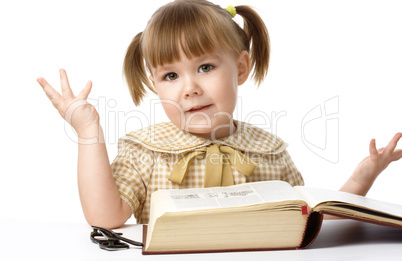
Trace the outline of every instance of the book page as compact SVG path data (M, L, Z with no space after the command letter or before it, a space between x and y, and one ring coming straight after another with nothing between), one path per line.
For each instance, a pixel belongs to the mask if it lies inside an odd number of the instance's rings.
M189 211L203 209L208 209L232 207L239 207L271 202L279 202L289 200L304 200L288 183L281 181L264 181L262 182L248 183L225 187L220 187L193 189L163 190L159 190L158 193L164 193L160 196L164 199L165 210L170 212L183 211Z
M396 216L402 217L402 205L395 204L382 201L376 200L361 196L349 193L338 191L327 190L323 189L311 188L300 186L294 187L305 199L308 203L311 208L313 208L319 204L325 202L344 202L355 205L360 206Z

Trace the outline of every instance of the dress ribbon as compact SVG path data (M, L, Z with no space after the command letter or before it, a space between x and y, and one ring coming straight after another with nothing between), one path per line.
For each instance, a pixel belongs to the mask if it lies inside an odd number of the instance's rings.
M179 159L172 169L169 179L171 181L181 185L188 170L190 164L195 157L202 157L205 155L206 160L204 180L204 187L227 186L234 185L234 180L231 165L238 171L244 175L249 177L253 172L258 163L256 163L242 153L228 146L217 144L212 144L212 145L200 148L181 154Z

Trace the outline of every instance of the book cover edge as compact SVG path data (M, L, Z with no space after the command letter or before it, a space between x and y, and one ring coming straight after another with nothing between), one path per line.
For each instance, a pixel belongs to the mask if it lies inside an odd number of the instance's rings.
M184 254L207 253L235 252L263 251L282 250L290 250L305 249L313 243L317 236L320 230L323 218L322 212L316 212L312 211L309 215L307 220L306 225L300 246L296 247L272 248L258 248L236 249L209 250L180 251L145 251L146 246L147 230L148 225L143 225L143 240L142 255L153 255L176 254ZM311 232L308 231L310 228Z

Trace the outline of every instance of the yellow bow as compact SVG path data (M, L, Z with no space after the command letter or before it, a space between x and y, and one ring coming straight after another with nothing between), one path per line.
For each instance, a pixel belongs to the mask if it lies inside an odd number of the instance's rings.
M225 186L234 185L233 174L229 163L235 167L238 171L247 176L250 176L254 171L257 164L249 158L240 152L230 147L217 144L213 144L213 145L196 149L196 150L187 152L181 155L180 158L173 168L170 175L169 180L181 185L190 164L194 157L206 154L206 162L204 180L204 187Z

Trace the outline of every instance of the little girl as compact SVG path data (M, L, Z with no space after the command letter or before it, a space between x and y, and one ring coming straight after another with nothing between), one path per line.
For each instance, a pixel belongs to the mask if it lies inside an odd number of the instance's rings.
M254 10L247 6L229 7L225 9L204 0L176 0L158 9L151 18L144 31L136 35L128 48L124 62L124 72L134 104L139 105L147 91L145 87L158 95L170 122L162 123L129 133L119 140L118 154L110 167L98 113L94 107L86 101L92 86L90 80L77 96L73 95L65 70L60 70L62 96L41 77L37 80L62 117L72 125L79 137L78 178L79 191L84 214L89 224L111 228L122 226L133 213L138 223L148 223L151 193L159 189L192 188L229 185L266 180L283 180L293 185L303 185L303 179L286 150L286 144L279 138L257 127L232 119L236 103L238 86L243 84L252 72L252 76L258 85L264 80L268 69L270 49L268 32L262 20ZM391 161L398 160L402 155L402 151L394 149L402 134L397 134L386 148L377 151L374 140L370 144L370 156L363 161L342 188L343 191L365 195L379 174ZM244 20L243 29L232 19L239 14Z

